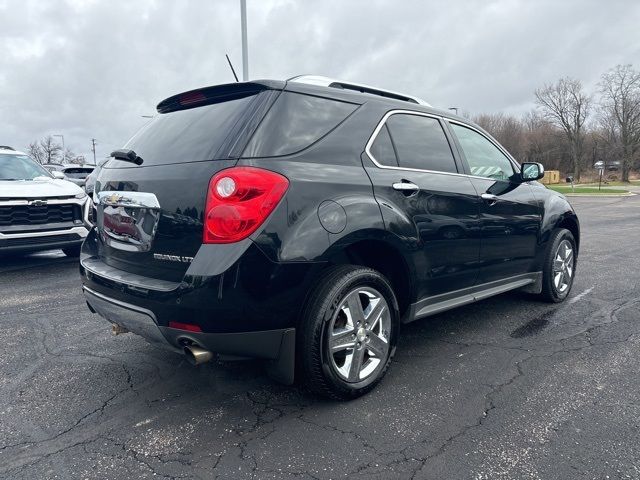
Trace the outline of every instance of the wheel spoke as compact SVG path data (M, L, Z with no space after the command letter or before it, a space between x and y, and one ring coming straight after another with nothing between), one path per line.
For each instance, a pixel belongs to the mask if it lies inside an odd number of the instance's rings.
M372 333L370 334L368 339L367 348L374 356L382 360L385 358L388 350L388 343L377 335Z
M351 383L359 380L359 375L362 368L365 350L364 348L356 348L350 357L351 361L349 368L348 379Z
M330 340L330 348L333 353L347 349L355 347L355 341L352 336L353 336L354 328L345 328L347 329L342 329L332 334Z
M554 261L553 265L553 269L556 273L561 271L563 266L563 262L561 259L557 258Z
M368 330L374 330L378 323L379 323L380 319L385 312L386 308L386 302L379 298L373 309L369 313L366 318L369 324Z
M562 281L564 275L563 275L562 271L558 271L560 272L556 272L556 274L554 278L554 283L557 289L558 288L559 289L561 287Z
M349 310L350 316L354 326L358 323L363 323L365 319L364 318L364 314L358 291L355 291L349 295L347 299L347 305Z

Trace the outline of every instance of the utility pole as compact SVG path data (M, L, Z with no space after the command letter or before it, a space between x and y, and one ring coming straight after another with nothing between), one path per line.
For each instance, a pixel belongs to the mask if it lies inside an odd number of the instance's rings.
M241 6L241 21L242 43L242 54L243 76L243 81L248 81L249 77L248 66L248 56L247 33L246 3L246 0L240 0Z
M94 138L91 139L92 144L92 148L94 160L94 166L97 165L96 160L96 149L95 151L96 139Z

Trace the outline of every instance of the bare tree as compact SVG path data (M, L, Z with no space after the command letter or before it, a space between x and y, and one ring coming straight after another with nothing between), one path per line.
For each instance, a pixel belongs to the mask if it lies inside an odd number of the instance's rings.
M64 161L67 157L72 158L75 156L68 148L66 152L63 153L61 145L55 142L50 134L38 141L33 142L29 144L28 151L30 156L41 164L55 163L59 161Z
M45 161L45 155L37 141L36 141L29 144L28 151L29 156L42 165Z
M619 65L602 75L600 84L601 102L600 108L602 125L606 130L611 142L619 144L621 152L622 181L629 182L629 173L640 151L640 72L633 69L632 65Z
M46 164L51 163L55 163L61 159L62 148L60 144L56 143L53 139L52 136L48 135L40 140L39 145L43 153L44 157L44 162L41 162Z
M562 129L569 143L570 147L572 168L575 179L579 180L583 160L584 132L586 120L590 109L591 99L583 90L581 81L566 77L553 84L546 85L542 88L535 91L536 100L546 118Z

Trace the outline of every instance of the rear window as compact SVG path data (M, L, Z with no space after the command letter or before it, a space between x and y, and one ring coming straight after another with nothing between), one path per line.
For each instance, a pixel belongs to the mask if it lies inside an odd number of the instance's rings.
M289 155L305 149L322 138L349 116L359 105L334 100L290 92L283 92L279 97L266 116L244 151L243 157L267 157Z
M142 158L145 166L218 159L222 154L217 151L225 144L225 140L256 95L250 95L209 105L156 115L153 120L139 131L123 148L134 150L138 156ZM109 163L105 168L116 165L120 167L133 165L118 161Z
M64 170L65 177L66 176L69 178L79 179L83 179L87 177L93 170L92 168L68 168Z

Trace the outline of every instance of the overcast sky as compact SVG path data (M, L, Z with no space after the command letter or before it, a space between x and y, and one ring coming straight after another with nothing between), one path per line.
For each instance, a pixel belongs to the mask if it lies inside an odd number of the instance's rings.
M369 84L416 95L442 108L455 106L472 113L502 111L519 114L533 107L533 89L564 76L576 77L592 90L603 72L617 64L631 63L640 68L640 0L551 0L406 1L396 0L248 0L250 78L286 79L297 74L313 73ZM98 139L98 159L124 143L146 120L140 116L154 114L157 103L167 96L196 87L234 81L223 55L228 52L240 76L241 60L239 0L177 1L0 0L0 143L23 149L32 141L48 134L64 134L66 146L90 158L90 138Z

